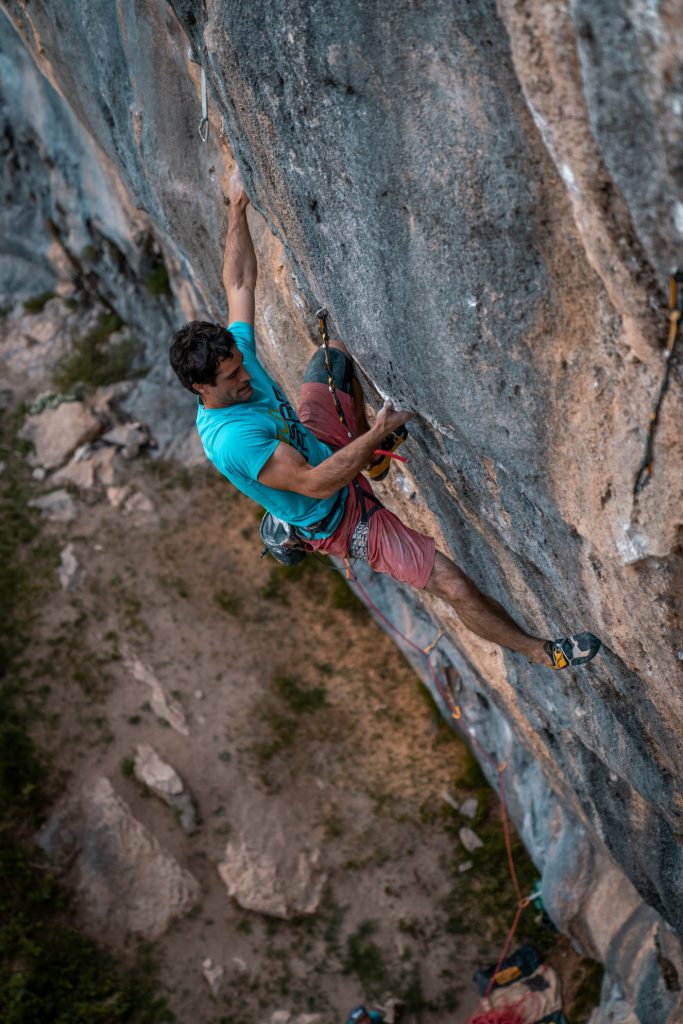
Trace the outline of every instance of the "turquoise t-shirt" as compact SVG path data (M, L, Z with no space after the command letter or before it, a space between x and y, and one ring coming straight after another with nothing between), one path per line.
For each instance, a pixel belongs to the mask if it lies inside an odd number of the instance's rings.
M278 518L304 530L323 519L330 513L338 499L338 494L323 500L265 486L258 481L258 475L281 441L292 445L311 466L316 466L332 454L331 450L300 422L282 390L265 371L256 357L253 326L242 322L233 322L228 328L243 356L244 365L251 378L253 393L249 401L218 409L207 409L198 402L197 427L207 457L231 483ZM345 502L344 496L339 502L338 511L324 533L311 533L314 538L330 536L338 526L343 514Z

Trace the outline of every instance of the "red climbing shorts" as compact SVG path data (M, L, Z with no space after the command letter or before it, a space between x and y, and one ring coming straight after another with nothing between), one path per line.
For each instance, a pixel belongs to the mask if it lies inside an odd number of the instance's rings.
M406 526L390 511L381 506L369 519L368 542L368 562L373 570L387 574L418 589L423 589L429 580L435 562L435 542L433 538L422 534ZM344 447L349 441L346 430L338 418L332 397L326 384L315 382L305 382L301 389L298 412L300 421L321 440L335 448ZM347 557L351 537L360 518L361 512L355 488L350 486L345 509L340 525L330 537L309 542L311 547L326 554ZM354 433L358 433L352 397L339 389L337 394L350 427ZM371 496L372 490L366 478L359 474L357 479L364 491ZM370 498L365 504L370 510L374 503Z

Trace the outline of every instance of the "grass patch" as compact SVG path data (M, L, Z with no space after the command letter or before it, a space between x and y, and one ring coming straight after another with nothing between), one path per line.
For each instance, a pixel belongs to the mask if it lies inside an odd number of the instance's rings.
M94 328L75 342L72 352L61 360L54 374L54 383L60 390L67 391L80 383L92 389L144 374L145 369L134 370L134 364L141 351L141 345L132 337L113 342L110 337L123 326L123 322L117 314L109 313L102 316Z
M145 286L149 294L156 297L167 296L171 295L171 290L168 272L163 259L159 259L151 268L145 279Z
M340 573L335 572L330 588L331 592L331 604L335 608L350 612L354 617L359 618L365 617L369 614L367 608L357 596L347 582Z
M253 749L255 754L262 763L267 763L284 750L293 747L298 726L297 720L270 709L263 713L263 719L270 731L270 737L266 740L255 745Z
M578 982L577 993L567 1011L569 1024L587 1024L592 1012L600 1004L600 996L604 972L604 965L586 957L577 969L571 981Z
M279 696L290 709L297 713L309 713L322 707L327 703L325 690L320 687L308 687L299 683L288 676L276 676L273 680L273 685Z
M223 611L232 616L237 617L241 614L242 608L242 602L240 597L231 593L226 588L222 588L214 592L214 601Z
M52 291L46 291L26 300L23 305L25 311L30 314L36 314L42 312L48 301L55 297L55 293Z
M378 999L389 982L389 975L382 951L372 938L376 931L376 923L365 919L347 939L345 955L342 966L342 974L355 974L359 981L365 998Z

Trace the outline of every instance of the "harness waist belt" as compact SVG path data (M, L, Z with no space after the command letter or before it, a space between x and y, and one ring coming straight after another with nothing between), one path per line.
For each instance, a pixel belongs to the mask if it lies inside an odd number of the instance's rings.
M344 486L338 493L334 503L329 513L321 520L314 524L303 527L295 527L297 533L302 534L307 540L311 534L324 533L329 527L334 520L344 496L348 493L348 487Z

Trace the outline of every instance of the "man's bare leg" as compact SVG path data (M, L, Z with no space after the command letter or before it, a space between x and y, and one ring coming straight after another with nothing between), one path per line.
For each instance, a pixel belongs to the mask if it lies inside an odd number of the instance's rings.
M519 628L500 604L482 594L473 583L447 556L437 551L433 570L425 589L443 599L453 607L466 627L482 638L525 655L535 663L547 664L549 659L544 650L542 639L531 637Z

